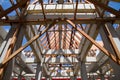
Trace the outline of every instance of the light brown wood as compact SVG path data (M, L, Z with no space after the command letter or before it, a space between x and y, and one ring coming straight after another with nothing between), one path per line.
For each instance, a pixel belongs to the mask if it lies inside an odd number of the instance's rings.
M79 33L83 35L85 37L90 41L97 47L106 55L112 59L114 61L119 64L120 64L120 60L116 59L117 58L113 55L112 54L112 53L107 50L103 47L101 46L96 42L95 41L94 39L93 39L83 31L81 30L79 30ZM65 20L70 24L76 29L75 25L72 21L68 20Z
M4 61L2 63L0 67L2 67L9 61L22 51L24 49L28 46L33 42L36 40L49 29L55 24L59 21L57 20L58 21L54 20L51 24L52 25L47 26L45 30L42 31L42 33L37 35L30 40L24 45L14 52L13 51L12 55L8 56L10 57L8 58Z

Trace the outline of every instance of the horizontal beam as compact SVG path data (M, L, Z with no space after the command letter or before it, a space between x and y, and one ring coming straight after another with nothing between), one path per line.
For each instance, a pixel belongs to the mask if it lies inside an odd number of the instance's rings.
M28 46L33 42L36 40L49 29L59 21L60 20L55 20L48 26L47 26L45 30L42 31L44 32L40 32L42 33L35 36L31 39L24 45L22 46L17 50L13 52L14 53L10 55L6 60L1 63L0 68L4 67L6 63L7 63L18 54Z
M51 14L46 14L46 18L49 19L63 18L73 18L74 16L74 14L66 13L61 13L63 14L57 13L49 13ZM35 14L37 15L33 14L27 14L25 18L27 20L39 20L43 19L44 20L43 14L42 13L40 14ZM96 18L96 14L94 13L77 13L76 16L78 19L81 18ZM9 16L9 19L12 20L16 19L18 17L16 16ZM111 15L110 17L112 17ZM61 17L61 15L62 15L62 16Z
M63 65L68 64L72 65L73 64L77 64L78 62L71 63L65 62L50 62L52 63L46 62L45 64L53 65L57 65L62 64Z
M49 19L63 18L74 18L74 14L68 13L49 13L51 14L46 14L46 18ZM78 19L81 18L96 18L96 14L94 13L77 13L76 16ZM40 19L44 19L43 14L34 15L30 14L29 13L26 17L27 20L35 20L38 19L36 20ZM62 15L62 16L61 17L61 15Z
M58 66L58 64L49 64L49 67L53 68L51 67L60 67L60 66L61 65ZM61 67L73 67L75 66L70 64L66 65L64 63Z
M74 12L76 8L76 4L74 3L70 4L43 4L44 12L47 13L73 13L74 16ZM77 9L77 13L94 13L95 12L95 8L93 4L85 4L87 3L83 4L84 3L80 4L82 3L78 3ZM42 13L43 9L42 11L42 6L40 4L36 5L34 4L32 4L28 6L27 12L28 14L37 13Z
M78 54L79 49L78 51L78 49L71 50L73 49L68 49L56 50L49 49L47 50L43 50L43 52L41 53L46 54L57 54L61 53L70 54Z
M49 56L54 57L59 56L59 55L67 57L77 57L79 55L77 54L45 54L44 57L51 57Z
M107 22L113 22L117 24L118 23L119 25L120 21L120 18L112 18L108 17L110 18L82 18L74 20L73 18L72 18L68 20L74 21L75 24L94 24L98 22L104 23ZM23 23L29 25L34 25L41 24L45 24L45 21L43 19L33 20L17 20L13 19L15 20L0 20L0 25L10 25L10 23ZM63 24L63 23L66 24L64 23L68 23L64 20L61 21L60 20L58 24ZM48 24L52 22L50 21L54 21L51 19L46 19L46 21Z

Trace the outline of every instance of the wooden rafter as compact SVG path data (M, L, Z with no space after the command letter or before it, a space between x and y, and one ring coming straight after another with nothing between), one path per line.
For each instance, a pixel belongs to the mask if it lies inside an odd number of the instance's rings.
M40 41L44 44L47 42L47 38L46 37Z
M0 12L3 11L4 11L4 10L0 4ZM8 17L9 16L5 15L6 19L8 19Z
M76 39L75 41L78 45L80 41L78 42ZM69 37L70 35L70 33L68 32Z
M75 36L78 40L82 40L81 39L78 35L78 34L74 33L76 34ZM79 35L80 35L81 34L79 34Z
M85 37L90 41L97 47L105 54L110 57L113 61L119 64L120 64L120 60L119 60L110 52L103 47L102 47L96 42L95 41L94 39L93 39L83 31L81 30L79 30L79 33L83 35ZM72 21L68 20L65 20L70 24L76 29L75 25Z
M50 45L52 46L52 44L55 44L55 38L52 38ZM59 35L57 34L56 34L57 36ZM54 45L54 47L55 47L55 46Z
M17 40L17 36L20 29L20 27L17 27L15 30L15 31L11 39L12 39L10 44L11 44L8 49L6 53L5 58L4 57L3 62L8 58L10 58L8 57L12 54L14 46L15 46ZM3 74L4 74L4 70L5 70L7 65L3 66L5 67L0 68L0 80L2 80Z
M60 49L59 48L58 46L59 46L58 42L59 40L59 36L58 38L59 33L57 31L56 36L56 43L57 41L56 45L56 49Z
M74 28L72 26L71 35L70 33L70 38L69 49L73 47L73 42L72 41L74 34L73 35L73 30Z
M43 0L39 0L40 5L41 4L43 16L44 16L44 22L46 19L46 17L43 5Z
M47 44L47 40L42 43L44 46L45 47L49 47Z
M82 25L83 24L78 24L78 28L77 26L78 30L79 28L83 30L84 32L84 29Z
M63 47L61 48L65 49L66 47L66 33L62 33L63 37Z
M67 48L66 47L66 36L67 30L66 32L67 26L68 25L64 25L64 28L65 32L63 34L63 42L64 46L63 44L63 49Z
M52 39L54 39L54 31L53 33L52 31L51 36L49 36L49 37L51 43Z
M67 32L66 35L67 33L66 38L66 49L69 49L70 37Z
M54 25L54 34L55 44L55 50L57 46L56 45L57 45L56 38L55 27Z
M7 15L7 14L20 7L23 7L27 2L28 1L30 0L24 0L22 1L21 1L9 8L5 10L0 12L0 18L2 18L2 17Z
M44 34L41 39L40 37L40 40L43 41L46 37Z
M17 50L10 55L9 58L8 58L4 61L2 62L0 67L2 67L9 61L22 51L24 49L37 39L49 29L59 21L59 20L56 21L55 19L50 25L46 27L46 29L42 31L42 33L35 36L24 45L22 46Z
M17 16L20 16L18 9L15 9ZM13 7L15 5L13 0L10 0L10 1Z
M50 43L49 35L47 31L46 34L46 35L49 48L51 48Z
M78 46L79 42L74 39L75 40L71 39L74 41L75 41L75 43L78 43L76 45ZM69 36L72 34L68 33ZM74 46L75 44L73 43L73 44Z

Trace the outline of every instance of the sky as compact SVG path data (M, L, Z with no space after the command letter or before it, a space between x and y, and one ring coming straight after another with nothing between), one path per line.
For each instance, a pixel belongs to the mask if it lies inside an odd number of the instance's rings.
M9 0L0 0L0 5L2 5L4 9L6 9L10 7L11 6L11 2L10 4ZM118 10L120 9L120 1L119 3L117 2L110 1L109 5L115 9ZM44 0L46 1L48 0ZM15 1L16 0L14 0L14 1Z
M0 0L0 6L1 4L4 10L5 10L10 7L12 6L9 0ZM109 6L117 10L120 10L120 3L115 2L111 1L110 3L109 1ZM4 26L3 28L8 32L10 28L10 26ZM15 11L14 11L9 14L10 15L15 15ZM23 45L27 40L24 38ZM97 40L100 40L100 37L98 37ZM16 0L14 0L14 1L15 1ZM47 1L48 0L46 0L46 1Z
M109 4L109 6L117 10L119 10L120 8L120 2L118 3L119 2L115 2L111 1Z

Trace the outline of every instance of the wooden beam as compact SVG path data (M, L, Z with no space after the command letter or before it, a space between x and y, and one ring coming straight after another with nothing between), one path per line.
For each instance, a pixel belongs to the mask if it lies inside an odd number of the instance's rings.
M59 31L59 49L62 49L62 30L61 32L62 28L62 25L59 25L58 29Z
M112 59L112 60L120 65L120 60L117 60L115 56L110 52L103 47L102 47L96 42L95 41L94 39L93 39L83 31L81 30L79 30L80 35L81 34L90 41L97 47L106 55ZM66 21L76 29L76 28L75 24L71 21L70 20L66 20Z
M49 36L50 42L54 37L54 32L51 32Z
M58 23L59 20L54 20L50 25L46 27L46 29L42 31L42 33L35 36L24 45L10 55L6 60L1 63L0 67L2 67L9 61L22 51L24 49L28 46L33 42L36 40L49 29L54 25L57 23Z
M20 27L18 27L16 28L11 41L9 48L7 51L4 59L3 62L10 56L14 48L17 38L17 37ZM0 80L2 80L4 71L7 65L3 66L5 67L0 68Z
M66 38L66 34L67 30L66 32L67 26L65 23L64 27L65 25L64 30L65 30L63 36L63 42L64 46L63 44L63 49L67 48L66 47L66 40L65 42Z
M76 15L78 6L78 0L76 0L76 6L74 14L74 19L76 19Z
M92 3L97 6L98 6L103 9L117 16L118 17L120 17L120 12L104 4L96 0L86 0Z
M45 11L44 12L43 1L41 0L39 0L40 5L41 4L43 16L44 16L44 20L46 20Z
M76 22L74 23L79 23L80 25L80 23L84 24L88 24L92 23L90 24L99 22L103 23L108 22L120 23L120 18L111 17L107 17L105 18L80 18L75 20L72 18L68 20L70 20ZM10 23L24 23L30 25L31 24L33 25L36 24L34 25L39 24L45 24L45 21L43 19L39 19L38 21L38 19L32 20L33 19L29 20L25 19L23 20L19 20L16 19L12 20L0 20L0 25L7 25L5 24L10 25ZM50 22L54 19L46 19L47 24L48 23L52 23ZM67 22L64 21L66 20L63 20L58 23L62 23L62 24ZM58 19L57 17L56 20Z
M0 12L3 11L4 11L4 10L0 4ZM9 16L5 15L6 19L8 19L8 17Z
M18 9L15 9L17 16L20 16ZM10 1L13 7L15 5L13 0L10 0Z
M73 47L73 45L71 44L73 44L72 40L74 35L73 33L73 29L74 29L72 26L71 35L70 33L70 38L69 49Z
M120 52L115 43L111 32L110 31L108 27L110 26L111 27L113 26L108 24L110 23L106 24L105 25L105 30L108 35L108 37L110 41L110 43L113 45L110 45L114 48L113 49L115 52L117 58L120 59Z
M56 38L55 26L54 27L54 33L55 43L55 50L57 46L56 45L57 45Z
M78 46L80 41L78 43L78 41L74 39L75 40L75 44L76 42ZM70 33L68 32L69 37L70 35ZM80 38L79 40L81 40ZM73 39L72 38L72 40L73 40Z
M26 4L28 0L23 0L18 3L14 5L6 10L0 12L0 18L2 18L2 17L7 15L7 14L20 7L22 7Z
M72 49L74 45L75 46L77 45L75 44L76 42L78 46L79 42L78 42L74 39L75 35L72 31L71 33L69 32L68 31L68 36L70 37L69 41L70 39L69 45L69 49ZM72 36L71 37L71 35L72 35Z
M46 35L49 48L51 48L49 36L48 32L46 32Z
M50 57L55 56L55 57L59 55L61 55L69 57L77 57L79 55L77 54L44 54L45 57L49 57L50 55Z

